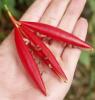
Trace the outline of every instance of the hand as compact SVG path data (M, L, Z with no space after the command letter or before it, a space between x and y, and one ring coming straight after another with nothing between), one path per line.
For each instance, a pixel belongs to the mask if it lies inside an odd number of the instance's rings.
M63 100L63 99L67 93L70 87L73 77L76 67L81 51L80 50L76 48L72 48L68 47L64 48L63 44L58 42L52 41L52 44L48 46L52 51L56 57L62 67L68 78L68 79L67 83L58 80L52 71L50 71L47 67L39 65L40 68L42 73L42 77L44 81L47 91L47 96L44 96L28 78L24 70L23 69L23 65L22 65L17 53L14 41L14 34L10 34L4 41L1 45L0 48L0 96L1 100ZM28 9L21 19L21 20L32 21L39 21L43 23L46 23L51 25L56 26L62 29L73 33L80 38L84 40L86 36L87 30L88 25L86 19L82 18L79 18L80 15L84 7L86 0L36 0L32 6ZM63 55L62 52L63 50L64 50ZM62 58L60 56L62 53Z

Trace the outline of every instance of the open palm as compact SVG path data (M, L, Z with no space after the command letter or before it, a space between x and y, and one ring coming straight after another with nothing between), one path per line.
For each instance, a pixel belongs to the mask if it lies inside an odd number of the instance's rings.
M23 70L23 65L22 65L17 53L14 40L14 35L12 32L3 42L0 46L0 96L1 100L63 100L70 87L73 77L78 60L81 52L80 50L76 48L72 48L68 47L64 48L64 44L63 43L59 43L55 41L52 41L51 45L48 45L48 46L54 54L56 58L62 67L68 78L68 82L66 83L62 81L59 81L55 76L53 72L46 67L45 66L44 64L38 63L40 68L39 68L42 74L42 77L44 81L47 91L47 96L44 96L37 88L34 84L34 83L30 81L26 74L24 68ZM80 15L84 7L86 0L35 0L34 4L28 9L21 19L21 20L30 21L40 22L56 26L62 29L73 33L80 38L84 40L86 36L87 30L88 25L86 20L83 18L79 18ZM59 56L62 55L62 58Z

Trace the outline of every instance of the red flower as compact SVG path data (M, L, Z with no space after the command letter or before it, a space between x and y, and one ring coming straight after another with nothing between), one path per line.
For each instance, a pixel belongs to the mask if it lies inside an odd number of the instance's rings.
M42 59L45 64L59 77L65 79L63 80L67 80L67 78L64 72L61 68L59 64L56 59L52 53L49 49L43 42L36 34L36 32L40 32L40 34L42 34L52 38L53 39L60 41L65 42L68 44L71 44L79 47L88 49L92 49L92 47L88 44L83 41L77 37L69 33L55 27L49 25L36 22L30 22L20 21L16 21L9 11L6 5L5 6L5 7L7 10L10 17L12 21L15 26L14 30L15 36L15 41L18 53L22 63L23 63L25 69L30 76L34 81L40 90L46 95L46 90L37 65L35 62L35 61L32 56L31 50L38 56ZM25 42L24 39L27 39L28 41L28 43Z

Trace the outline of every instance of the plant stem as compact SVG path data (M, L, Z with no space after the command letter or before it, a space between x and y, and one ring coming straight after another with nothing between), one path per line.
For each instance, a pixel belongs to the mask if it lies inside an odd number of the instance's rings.
M8 6L6 4L5 3L4 6L12 22L16 27L19 27L20 23L15 19L9 10Z

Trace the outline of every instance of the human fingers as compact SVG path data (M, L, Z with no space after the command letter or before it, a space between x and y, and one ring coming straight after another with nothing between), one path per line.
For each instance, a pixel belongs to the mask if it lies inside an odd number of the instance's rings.
M86 1L87 0L71 0L71 1L68 6L65 12L65 13L62 18L58 26L60 28L68 32L72 33L73 29L74 28L77 21L80 16L81 13L85 5ZM49 47L52 48L55 53L55 54L59 56L60 55L62 55L64 48L63 43L53 42L51 46Z
M66 67L66 71L68 74L68 78L71 78L69 79L73 78L74 73L77 65L77 61L78 62L81 51L80 49L76 48L72 48L66 47L66 48L63 53L62 59L63 59L64 66L66 66L65 69ZM87 33L88 24L86 19L82 18L80 18L80 19L77 23L74 30L73 31L74 34L78 37L83 40L85 40Z

